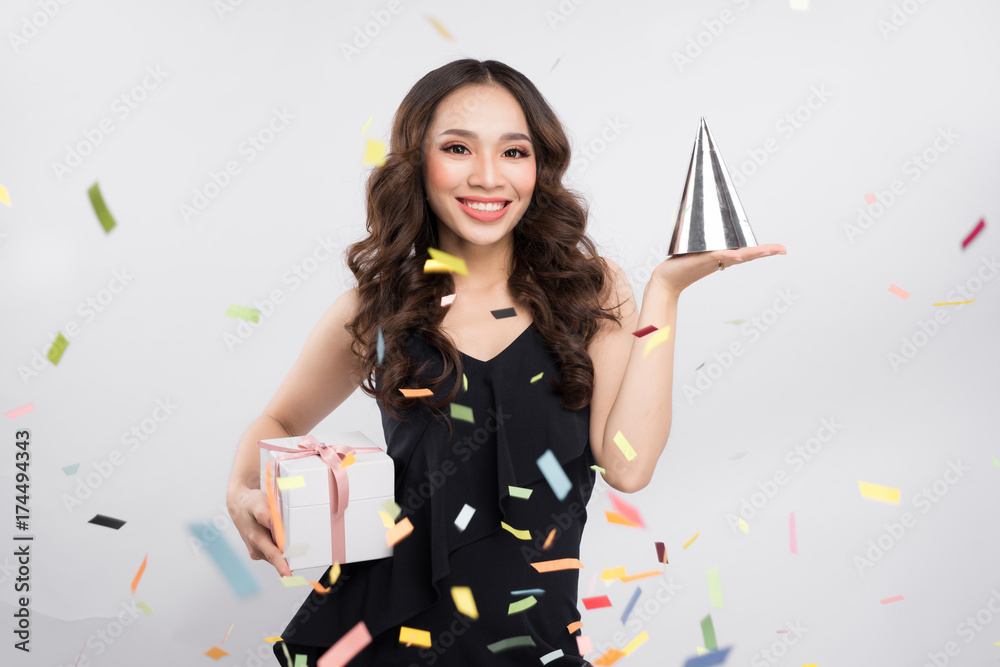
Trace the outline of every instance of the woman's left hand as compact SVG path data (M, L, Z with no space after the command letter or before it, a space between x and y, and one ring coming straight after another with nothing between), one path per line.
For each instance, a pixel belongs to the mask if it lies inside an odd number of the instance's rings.
M721 261L724 269L736 264L741 264L761 257L787 254L784 246L777 244L765 244L757 246L737 249L701 252L672 256L663 261L654 269L650 280L662 284L668 291L677 294L698 280L719 270Z

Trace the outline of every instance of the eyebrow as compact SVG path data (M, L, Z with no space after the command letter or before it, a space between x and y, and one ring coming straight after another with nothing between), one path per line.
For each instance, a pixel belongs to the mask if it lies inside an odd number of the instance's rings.
M459 129L449 129L440 133L439 137L446 134L452 134L474 140L479 138L476 133L467 130ZM521 133L507 133L500 136L500 141L502 142L518 140L522 140L531 143L531 141L529 137Z

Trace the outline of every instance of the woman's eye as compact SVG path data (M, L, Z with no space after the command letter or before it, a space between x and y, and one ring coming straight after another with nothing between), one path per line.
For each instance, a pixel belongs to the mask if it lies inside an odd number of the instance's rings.
M452 149L460 149L463 151L467 151L467 150L464 146L457 144L455 144L444 149L449 152L453 152L453 154L463 154L465 154L460 152L458 153L454 153Z

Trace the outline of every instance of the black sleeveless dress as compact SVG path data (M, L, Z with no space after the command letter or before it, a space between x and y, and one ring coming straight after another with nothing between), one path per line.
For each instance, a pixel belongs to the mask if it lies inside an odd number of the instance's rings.
M468 389L461 390L453 403L471 408L474 423L451 417L452 435L442 418L423 405L404 414L409 421L391 419L379 402L387 450L395 465L395 499L413 525L413 532L395 546L392 558L343 565L339 580L328 594L311 593L281 635L291 655L306 654L309 665L362 619L374 639L349 666L448 666L541 664L540 658L562 649L563 655L546 663L555 667L590 664L577 653L576 631L571 634L566 626L581 619L577 607L578 573L576 569L539 573L530 563L578 557L587 508L596 476L589 440L589 406L577 411L566 410L547 380L558 377L556 364L532 324L497 356L485 362L460 354ZM560 502L537 465L537 459L551 449L573 486ZM441 374L441 355L419 331L409 337L406 350L416 362L431 362L427 378ZM470 586L480 616L474 620L457 611L451 592L453 586ZM400 625L430 632L431 648L399 643ZM493 652L488 646L512 637L530 637L530 644ZM538 602L520 613L509 614L509 605L533 595ZM463 531L455 523L466 505L475 510ZM510 485L532 490L528 500L510 495ZM531 540L524 540L501 526L501 521L517 531L529 531ZM280 642L274 643L274 652L281 665L287 664ZM554 529L555 534L547 550L544 543Z

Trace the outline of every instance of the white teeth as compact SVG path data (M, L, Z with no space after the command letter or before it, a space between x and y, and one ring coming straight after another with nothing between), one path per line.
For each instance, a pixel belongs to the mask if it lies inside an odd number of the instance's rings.
M485 203L465 201L463 203L470 208L485 212L494 212L500 210L505 205L504 202Z

